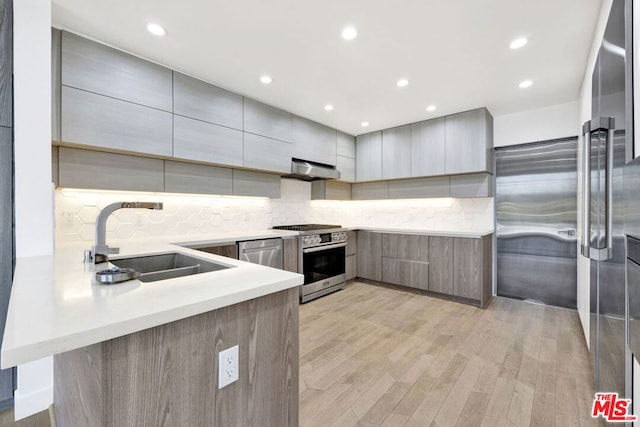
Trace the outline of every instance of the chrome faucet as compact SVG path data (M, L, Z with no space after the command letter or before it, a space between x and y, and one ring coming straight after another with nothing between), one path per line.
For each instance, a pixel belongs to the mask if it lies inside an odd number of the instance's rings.
M137 208L159 210L163 210L163 203L153 202L117 202L109 205L102 209L96 220L96 236L95 243L91 250L91 255L95 264L107 262L109 254L115 254L119 253L119 248L110 248L106 243L106 223L109 215L117 210L124 208ZM87 261L86 256L84 261Z

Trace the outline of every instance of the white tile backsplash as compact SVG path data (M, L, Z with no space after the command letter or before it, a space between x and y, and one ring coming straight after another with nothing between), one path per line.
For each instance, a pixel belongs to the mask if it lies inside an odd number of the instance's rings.
M367 201L340 201L310 200L310 183L291 179L283 179L281 199L271 199L222 196L213 196L58 189L55 196L56 241L61 243L70 242L89 242L95 239L95 219L100 209L113 202L120 201L156 201L165 203L163 211L121 209L112 214L107 222L107 242L111 239L122 241L151 237L190 238L205 234L238 230L259 230L269 228L273 225L303 223L334 223L346 226L458 230L484 230L493 228L493 198L479 198L457 199L453 198ZM71 221L64 222L63 215L65 211L72 212Z

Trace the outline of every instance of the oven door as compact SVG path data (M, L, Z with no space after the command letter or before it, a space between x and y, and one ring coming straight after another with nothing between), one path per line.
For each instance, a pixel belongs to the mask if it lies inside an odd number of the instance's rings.
M346 278L345 271L345 259L346 243L334 244L303 249L301 255L302 259L300 264L305 278L304 285L305 293L314 292L323 288L330 287L344 282Z

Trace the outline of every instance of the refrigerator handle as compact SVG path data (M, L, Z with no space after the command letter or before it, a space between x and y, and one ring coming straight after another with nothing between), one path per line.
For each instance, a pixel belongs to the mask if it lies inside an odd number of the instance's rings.
M591 223L590 212L591 182L591 155L590 151L591 145L591 121L588 121L583 124L583 181L582 185L583 199L583 210L582 237L581 252L583 256L589 258L590 254Z
M615 122L614 118L604 117L598 117L583 123L583 135L584 139L583 150L583 222L581 252L583 256L596 260L606 260L611 258L613 253L613 211L613 143L615 126ZM606 159L605 186L605 226L606 248L591 248L591 214L590 210L591 194L591 144L593 134L602 131L606 131Z
M613 173L614 167L613 163L614 155L614 119L610 118L610 128L608 129L606 145L607 149L606 178L606 208L605 212L606 218L606 226L605 230L606 236L606 250L605 259L611 259L613 255Z

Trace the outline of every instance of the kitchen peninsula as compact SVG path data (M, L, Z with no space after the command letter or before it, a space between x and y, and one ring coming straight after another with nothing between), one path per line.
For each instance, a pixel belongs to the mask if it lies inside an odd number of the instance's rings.
M165 243L125 246L116 258L178 252L229 267L216 271L162 281L145 283L134 280L111 286L92 284L93 266L82 263L82 249L56 251L55 256L18 259L2 350L2 367L9 367L54 355L54 405L58 425L255 425L258 419L273 425L298 426L298 287L303 280L301 275L205 253ZM239 380L223 388L218 387L218 352L239 344ZM273 238L287 233L273 233Z

